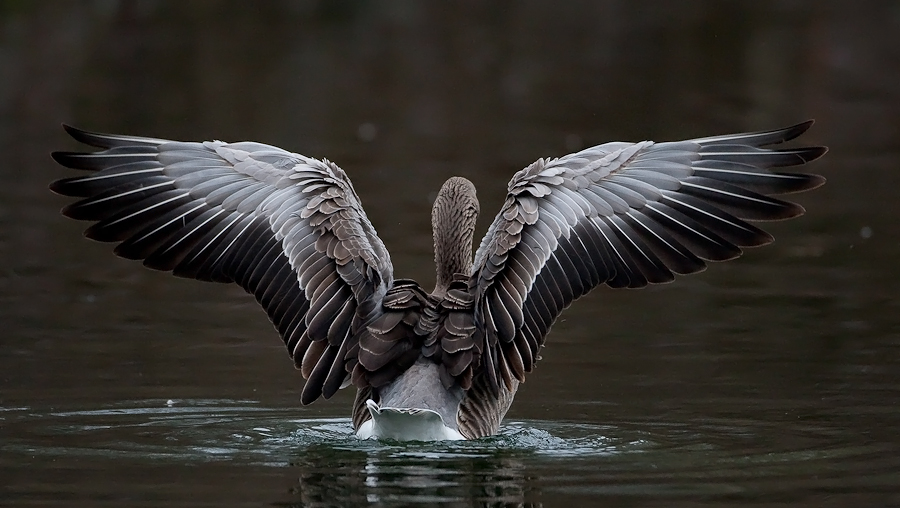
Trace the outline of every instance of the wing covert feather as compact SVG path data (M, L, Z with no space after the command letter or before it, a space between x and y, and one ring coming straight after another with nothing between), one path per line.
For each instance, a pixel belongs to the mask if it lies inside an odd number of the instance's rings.
M774 149L764 147L796 138L810 127L812 121L785 128L762 132L709 137L670 143L607 143L556 159L541 159L517 173L509 183L507 198L476 252L469 288L475 298L475 325L483 331L484 358L494 358L494 364L479 365L478 375L496 396L524 379L524 373L531 371L549 328L564 308L599 284L633 288L672 281L678 275L704 271L707 262L731 259L741 255L742 248L770 244L772 236L746 221L783 220L803 214L803 207L771 196L809 190L824 184L824 179L814 174L775 172L768 169L803 165L825 154L825 147Z
M66 126L66 130L77 140L104 150L90 153L57 152L52 155L61 165L90 172L86 175L58 180L50 188L59 194L82 198L62 209L71 218L96 222L85 231L88 237L102 241L120 242L114 253L125 258L143 260L148 267L172 272L178 276L218 282L235 282L256 297L269 316L307 381L300 399L309 404L321 395L329 397L348 381L357 359L348 355L364 326L381 313L380 299L394 281L388 253L365 214L350 181L339 167L327 160L318 160L259 143L179 142L161 139L93 133Z

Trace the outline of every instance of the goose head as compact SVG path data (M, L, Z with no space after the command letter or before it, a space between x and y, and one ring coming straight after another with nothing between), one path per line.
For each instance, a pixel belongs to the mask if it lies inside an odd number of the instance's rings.
M446 291L455 273L469 274L472 267L472 245L476 222L480 209L474 184L463 177L452 177L445 182L439 192L432 208L432 222L436 271L436 285L432 295L442 296Z

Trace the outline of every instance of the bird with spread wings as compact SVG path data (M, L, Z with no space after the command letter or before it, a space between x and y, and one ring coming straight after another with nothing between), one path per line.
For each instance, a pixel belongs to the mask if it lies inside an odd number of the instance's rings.
M781 129L670 142L606 143L558 158L540 159L512 176L505 201L472 258L472 243L479 206L472 183L454 176L443 185L432 208L437 284L430 293L413 280L394 279L390 255L366 215L348 176L335 164L255 142L180 142L154 138L93 133L65 126L72 138L102 150L88 153L54 152L56 162L87 173L53 182L52 191L81 199L62 209L67 217L93 222L84 235L95 240L118 243L114 253L156 269L199 280L237 284L256 297L278 331L305 381L300 400L305 405L352 385L358 390L352 418L358 436L406 439L469 439L495 434L520 384L534 367L549 330L563 309L598 285L637 288L704 270L707 262L738 258L743 248L769 244L774 238L749 222L786 219L803 214L802 206L772 196L811 190L825 183L821 176L780 170L812 161L826 153L825 147L769 148L801 135L812 121Z

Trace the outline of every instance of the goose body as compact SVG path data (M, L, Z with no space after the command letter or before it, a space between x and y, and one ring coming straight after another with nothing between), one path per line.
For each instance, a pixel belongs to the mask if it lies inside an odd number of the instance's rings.
M305 405L352 385L358 390L351 417L358 437L425 440L472 439L495 434L526 374L533 369L550 328L563 309L598 285L634 288L673 281L675 275L702 272L708 262L737 258L742 248L768 244L773 237L748 222L784 219L802 215L803 207L771 196L813 189L825 181L815 174L781 172L778 168L805 164L825 154L825 147L765 148L800 136L812 121L781 129L672 142L606 143L555 159L540 159L512 176L505 201L472 258L473 237L479 206L473 184L464 178L452 177L442 186L432 210L437 283L430 293L412 280L394 279L390 256L364 211L349 179L337 165L258 143L190 142L94 133L65 126L74 139L102 150L88 153L54 152L56 162L88 173L52 183L52 191L81 199L63 208L65 216L94 222L84 233L91 239L118 243L115 254L176 275L208 281L237 283L257 299L279 332L305 381L300 400Z

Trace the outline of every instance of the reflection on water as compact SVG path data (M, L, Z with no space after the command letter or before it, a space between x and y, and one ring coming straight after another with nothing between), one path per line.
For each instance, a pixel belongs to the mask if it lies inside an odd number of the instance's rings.
M652 498L711 496L724 499L735 496L783 498L784 490L861 487L887 490L900 476L889 464L900 450L890 444L849 445L837 428L801 422L789 428L741 418L712 420L695 424L635 421L604 425L549 421L512 421L504 425L500 435L482 440L435 443L399 443L359 440L353 437L349 419L322 418L295 419L293 410L260 407L252 401L208 400L158 401L145 399L105 409L39 412L26 408L6 408L0 414L5 426L14 428L17 438L0 444L0 467L22 462L137 461L149 467L193 466L221 462L250 471L260 468L275 470L290 484L287 505L305 506L371 503L448 503L462 506L531 503L556 490L571 495ZM776 436L789 445L774 449L768 442ZM105 492L115 492L116 484L102 485Z

